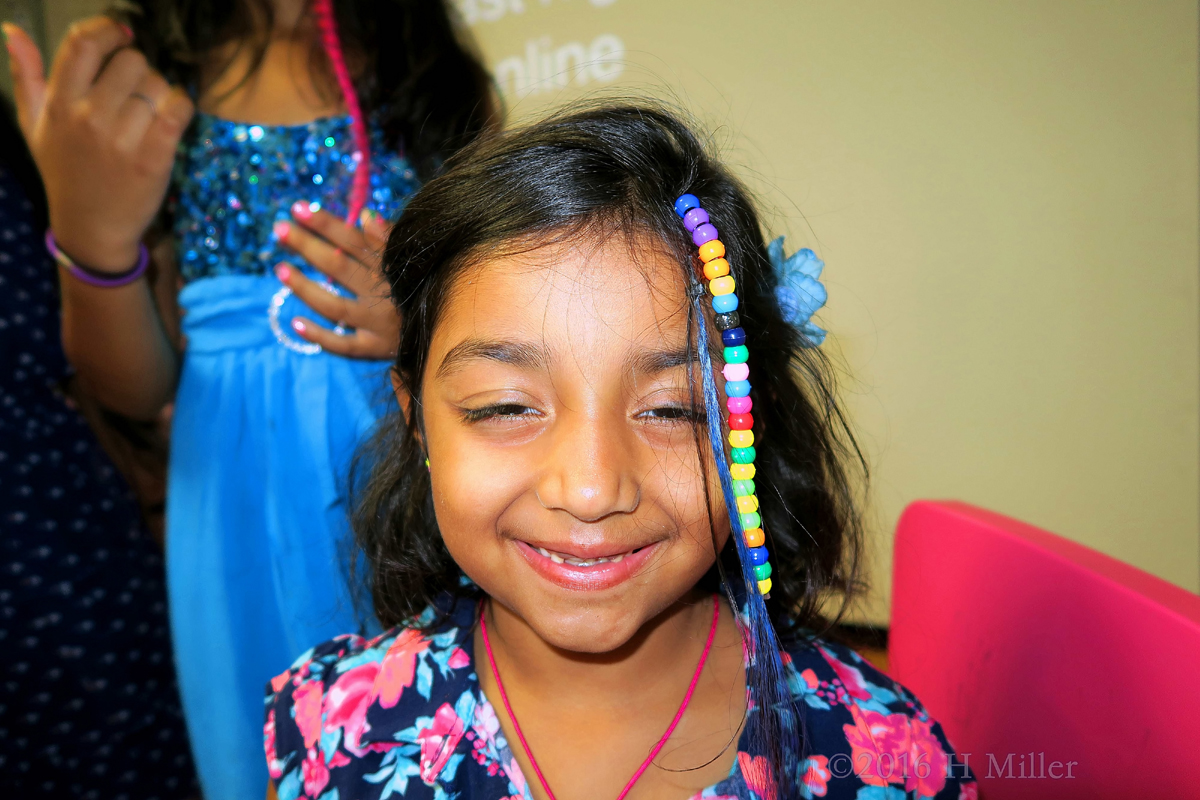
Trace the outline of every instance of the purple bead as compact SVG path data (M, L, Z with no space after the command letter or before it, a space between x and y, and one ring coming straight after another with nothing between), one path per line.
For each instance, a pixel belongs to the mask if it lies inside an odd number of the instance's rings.
M692 238L695 245L698 247L708 242L718 238L718 231L712 224L704 223L695 228Z
M695 230L699 226L710 221L709 215L703 208L695 208L690 210L684 215L683 220L685 228L690 232Z

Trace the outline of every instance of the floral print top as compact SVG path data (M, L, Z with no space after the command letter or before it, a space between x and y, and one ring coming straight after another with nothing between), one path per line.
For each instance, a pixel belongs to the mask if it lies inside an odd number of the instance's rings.
M397 627L373 639L346 634L316 647L271 682L267 692L264 744L269 771L280 800L382 800L389 797L443 800L532 800L532 795L476 674L473 653L474 605L460 602L446 622L428 633ZM788 650L783 656L793 696L804 714L805 754L797 780L803 798L890 800L933 798L940 800L977 800L976 784L967 767L957 759L940 728L913 695L846 648L817 639ZM752 751L744 732L729 777L695 796L707 800L776 800L777 792L767 758Z

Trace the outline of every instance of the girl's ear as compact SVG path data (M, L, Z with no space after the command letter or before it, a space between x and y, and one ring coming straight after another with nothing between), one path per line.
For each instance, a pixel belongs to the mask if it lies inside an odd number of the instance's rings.
M402 412L407 423L411 423L412 398L409 392L395 367L394 366L389 369L389 373L394 393L400 406Z
M411 414L413 413L413 398L394 366L389 369L389 374L395 395L407 426L412 424ZM419 426L415 434L421 447L424 451L423 432Z

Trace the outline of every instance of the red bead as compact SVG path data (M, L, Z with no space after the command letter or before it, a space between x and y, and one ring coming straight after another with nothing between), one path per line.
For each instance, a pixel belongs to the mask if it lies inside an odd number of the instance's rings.
M731 414L729 417L729 426L731 430L751 430L753 426L753 419L752 414L745 413L743 414Z

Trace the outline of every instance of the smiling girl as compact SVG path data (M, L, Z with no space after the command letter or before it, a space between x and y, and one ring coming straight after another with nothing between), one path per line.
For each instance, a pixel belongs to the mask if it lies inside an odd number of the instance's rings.
M368 464L355 526L371 565L376 614L393 629L374 639L346 635L314 649L271 683L265 731L267 761L280 799L329 797L589 798L972 797L975 785L917 699L849 651L816 637L818 603L853 587L860 535L844 460L855 454L817 346L825 335L807 319L825 297L811 250L785 260L780 241L767 246L748 195L675 117L648 107L602 107L556 118L468 147L414 197L389 240L383 263L404 325L393 381L402 408Z

